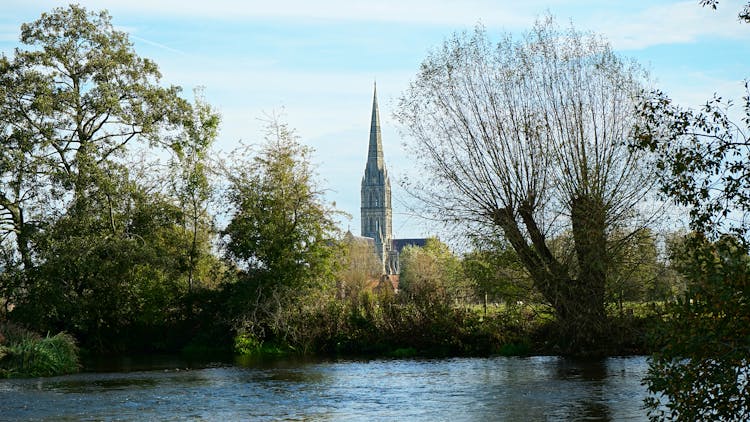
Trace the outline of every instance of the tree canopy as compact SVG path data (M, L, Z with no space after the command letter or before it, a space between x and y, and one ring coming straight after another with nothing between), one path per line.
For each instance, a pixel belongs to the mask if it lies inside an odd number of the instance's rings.
M750 414L750 378L748 372L750 349L750 259L749 255L750 176L750 90L741 100L744 115L738 123L730 117L730 103L717 96L707 102L701 110L685 109L675 104L663 92L655 91L645 95L640 111L644 118L633 147L653 151L656 155L662 192L677 203L688 207L692 232L679 252L683 255L675 258L687 282L687 291L666 309L673 315L654 336L661 348L654 354L646 381L653 395L647 402L653 420L699 420L703 419L746 420Z
M22 25L20 41L29 49L17 49L14 58L1 57L0 63L0 119L3 141L0 161L7 164L0 168L3 183L0 195L0 211L4 218L3 229L14 233L18 250L26 267L33 265L30 250L31 233L68 206L83 212L94 201L111 201L113 192L109 191L111 175L117 172L127 145L138 140L151 145L171 146L180 140L169 135L180 129L190 105L179 96L179 86L161 87L161 76L155 63L136 54L126 34L114 29L108 12L94 13L74 4L42 15L37 21Z
M628 150L625 144L637 119L633 109L646 78L640 67L615 55L601 37L559 28L550 17L541 20L518 41L507 35L494 44L480 27L470 34L456 34L425 59L416 78L401 98L396 116L411 137L410 147L431 183L406 185L424 204L427 215L491 235L499 229L516 252L538 289L555 309L562 328L566 351L596 349L603 328L606 275L612 259L608 237L614 230L636 226L637 207L651 191L654 181L648 168L641 165L644 152ZM575 265L567 265L555 256L548 242L549 235L570 229L574 241Z
M645 93L638 112L644 117L632 148L649 150L655 153L662 192L675 202L688 208L692 232L682 243L673 259L686 280L687 288L677 301L666 308L672 317L663 323L654 337L660 348L652 357L646 382L651 395L646 401L651 420L747 420L750 416L750 239L750 87L745 80L745 94L739 103L742 109L739 121L732 117L733 103L715 94L700 110L686 109L674 103L665 93L658 91ZM740 20L750 23L750 3L739 13ZM718 0L700 0L701 5L716 8Z
M219 116L198 97L195 107L181 96L181 87L163 85L157 64L136 54L127 34L115 29L107 11L91 12L77 5L57 8L21 28L21 44L12 57L0 57L0 210L2 245L7 259L3 268L3 297L15 306L14 318L41 330L65 330L78 336L92 350L125 348L134 335L153 339L155 327L167 327L179 319L180 305L196 267L195 250L208 250L210 240L205 231L188 234L185 223L186 206L165 189L150 189L133 164L135 150L157 149L170 155L203 154L214 138ZM193 226L205 216L192 215Z

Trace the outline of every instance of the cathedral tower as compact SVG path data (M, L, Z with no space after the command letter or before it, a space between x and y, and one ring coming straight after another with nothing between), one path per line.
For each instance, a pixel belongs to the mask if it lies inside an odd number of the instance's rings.
M367 162L361 184L361 232L362 236L374 239L376 253L383 265L384 274L393 272L389 267L392 244L392 226L391 187L384 161L377 98L376 85L374 89L370 133Z

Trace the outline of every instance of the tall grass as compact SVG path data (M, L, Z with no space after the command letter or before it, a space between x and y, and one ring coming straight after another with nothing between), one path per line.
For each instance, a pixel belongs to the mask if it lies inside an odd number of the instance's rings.
M77 372L79 368L78 355L78 349L74 338L66 333L59 333L53 336L42 337L37 334L10 324L0 325L0 338L4 338L4 343L0 344L0 378L21 377L30 377L51 376Z

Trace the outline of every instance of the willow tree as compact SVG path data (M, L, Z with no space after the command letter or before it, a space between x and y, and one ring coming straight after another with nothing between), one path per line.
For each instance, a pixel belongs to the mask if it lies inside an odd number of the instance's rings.
M640 67L615 55L606 41L596 36L559 28L549 16L518 40L507 34L495 45L482 28L453 36L423 61L420 72L400 100L396 116L410 136L410 147L425 174L431 178L430 183L406 183L434 217L452 224L458 223L489 234L500 229L517 254L540 292L553 307L561 330L561 346L571 354L596 348L604 329L606 277L614 244L609 235L632 224L636 207L651 190L652 178L641 162L643 153L629 151L625 145L634 124L635 99L647 77ZM571 261L557 258L547 241L556 229L572 232L575 259Z

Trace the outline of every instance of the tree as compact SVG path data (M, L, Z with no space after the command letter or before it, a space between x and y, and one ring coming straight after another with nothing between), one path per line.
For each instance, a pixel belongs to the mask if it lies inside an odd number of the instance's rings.
M87 207L86 213L70 212L46 227L44 236L40 236L35 249L39 260L27 285L28 291L17 300L13 318L41 332L63 330L73 334L88 349L99 351L141 351L166 348L170 340L167 334L182 335L173 329L181 319L179 299L186 294L186 271L181 263L184 244L189 237L181 226L182 212L170 199L158 194L147 193L131 182L122 180L115 191L125 199L115 201L121 205L113 209L103 204ZM115 221L116 232L112 233L109 221Z
M655 295L657 290L661 289L658 285L657 275L659 270L658 255L655 237L650 229L644 228L629 234L629 238L618 242L621 246L613 251L613 261L617 263L611 267L608 275L607 296L610 301L616 303L620 312L623 313L623 301L642 301L651 296ZM621 236L621 233L613 233L614 236Z
M401 269L399 287L404 293L412 296L418 300L446 303L451 303L455 300L466 302L470 297L473 291L470 281L464 277L461 267L461 260L449 249L447 245L436 238L428 238L424 247L412 246L405 247L399 257Z
M503 301L507 303L514 303L536 299L532 283L516 253L510 245L500 237L477 242L474 250L463 256L462 264L464 275L472 281L476 287L477 297L484 298L493 301Z
M455 35L422 63L420 73L401 99L396 116L413 140L411 147L431 183L407 185L436 218L490 234L500 229L533 279L535 286L555 310L564 350L572 354L596 350L604 333L606 276L611 260L608 232L634 224L635 208L644 199L653 183L648 170L641 165L642 152L629 151L624 144L635 122L634 105L645 76L639 67L616 56L605 41L593 35L586 35L571 29L563 32L547 17L517 42L509 34L494 46L480 27L472 34ZM570 229L574 243L576 267L564 265L552 252L547 239L554 229Z
M19 268L28 270L33 268L32 237L44 222L44 210L48 208L51 200L50 177L44 173L50 162L45 156L43 146L35 140L33 129L25 128L21 121L22 117L13 107L17 97L23 97L23 87L34 83L16 75L17 65L10 62L4 57L0 57L0 226L0 235L6 247L10 241L14 244L13 251L8 257L20 260Z
M363 291L369 281L378 279L382 274L382 264L377 257L373 242L366 239L353 236L351 232L347 232L342 243L343 249L337 277L340 283L340 297L355 298Z
M187 138L182 142L175 145L175 156L171 164L173 174L171 178L171 189L179 202L184 214L184 227L191 235L187 248L188 291L192 291L197 267L202 257L211 253L200 245L207 246L206 237L210 231L211 226L208 214L208 201L212 193L212 188L209 179L209 168L207 154L218 133L220 117L205 100L201 89L196 89L191 118L185 123L183 136Z
M727 115L732 103L716 96L706 103L700 111L687 110L676 105L662 91L654 91L644 96L640 109L644 119L639 129L637 141L632 145L655 153L655 164L659 172L661 191L677 203L688 208L691 228L714 239L725 233L731 233L747 242L750 207L750 85L746 81L745 86L746 93L742 100L744 116L740 124L735 122Z
M20 41L30 49L17 49L14 58L0 57L1 106L0 121L4 143L1 153L0 177L13 183L3 184L0 199L0 213L5 217L3 229L14 233L18 251L26 268L32 265L31 233L66 207L79 207L82 212L92 200L111 201L105 188L109 169L124 153L128 144L142 139L150 145L172 146L178 139L171 139L168 132L178 129L190 109L189 104L178 96L180 88L173 86L165 88L160 85L160 74L154 62L137 56L126 34L115 30L106 11L94 13L75 5L42 14L38 21L22 25ZM29 215L30 209L40 213L43 208L48 215Z
M725 236L714 243L697 236L690 241L689 256L681 270L689 284L685 294L669 304L666 309L670 317L660 325L654 335L659 348L652 356L645 382L651 395L646 399L650 419L655 421L668 420L688 421L707 420L746 421L750 416L750 299L750 258L747 245L730 236Z
M284 124L272 120L269 124L265 142L257 153L249 161L241 158L251 153L247 148L235 151L233 163L226 169L226 177L229 181L228 200L231 207L231 220L223 232L228 257L236 262L244 271L245 286L253 291L243 297L240 305L247 316L244 321L251 331L272 318L278 304L285 303L288 295L311 286L318 286L334 280L338 235L334 218L335 210L324 202L323 193L315 182L310 157L311 149L299 143L297 136Z
M136 54L126 33L115 30L108 12L90 12L76 4L44 13L37 21L22 25L20 40L27 47L16 49L14 58L0 57L0 209L0 234L16 246L2 256L22 270L20 279L5 266L0 282L11 284L13 305L17 305L11 316L43 331L63 329L76 334L89 349L133 348L151 340L164 343L164 333L152 334L156 326L164 330L179 319L179 298L184 294L185 266L180 263L185 251L177 246L188 244L182 210L170 198L145 190L141 180L133 179L129 153L136 147L162 148L177 153L200 150L215 131L214 113L204 103L198 102L195 109L180 96L180 87L163 85L157 64ZM195 236L190 244L197 249ZM151 329L151 338L142 336Z
M652 420L747 420L750 416L750 359L750 258L748 254L750 226L750 91L746 82L742 106L744 114L739 124L730 118L730 103L716 96L698 111L684 109L674 104L664 93L657 91L645 94L640 110L644 118L633 147L655 152L662 193L677 203L688 208L692 233L680 248L681 256L674 258L688 285L685 294L666 308L672 317L665 321L655 337L661 347L652 357L646 382L652 395L647 401Z

